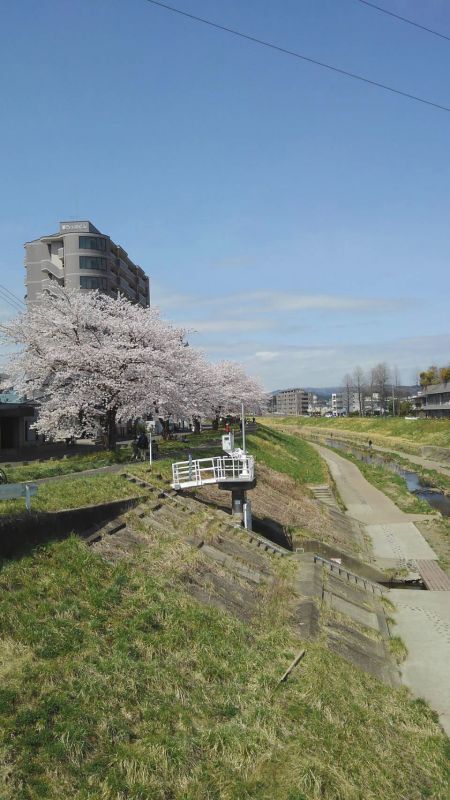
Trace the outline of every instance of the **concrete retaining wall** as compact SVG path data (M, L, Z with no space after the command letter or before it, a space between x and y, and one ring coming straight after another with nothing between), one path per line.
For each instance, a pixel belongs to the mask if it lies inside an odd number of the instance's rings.
M54 512L37 512L0 516L0 556L8 558L32 547L50 540L64 538L71 533L81 534L91 526L111 520L135 506L142 501L142 497L134 497L102 504Z

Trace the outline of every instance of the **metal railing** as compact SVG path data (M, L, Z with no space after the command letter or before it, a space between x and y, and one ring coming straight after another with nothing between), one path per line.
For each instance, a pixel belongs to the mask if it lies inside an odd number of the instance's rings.
M340 564L334 561L328 560L317 554L314 554L314 562L320 562L329 568L331 572L336 572L340 575L344 575L348 580L353 579L356 584L362 584L365 589L370 588L373 593L378 592L383 595L384 591L382 586L358 575L348 570Z
M254 478L254 459L251 455L239 459L226 456L215 457L178 462L172 464L173 481L172 488L181 488L185 485L192 486L200 486L205 484L218 483L229 481L251 482Z

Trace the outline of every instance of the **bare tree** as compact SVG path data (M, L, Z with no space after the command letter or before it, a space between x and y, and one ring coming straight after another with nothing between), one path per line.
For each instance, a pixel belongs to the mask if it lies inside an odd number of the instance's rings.
M365 385L366 378L363 369L358 365L354 370L352 378L354 389L357 396L358 410L361 417L365 415L364 403Z
M373 411L373 393L376 392L378 393L380 409L384 411L386 410L386 403L388 391L388 387L390 380L390 371L386 362L379 362L371 371L372 406L372 413Z
M352 376L347 372L343 379L342 384L343 401L345 410L347 415L351 414L350 413L351 403L353 388L353 381Z
M399 390L401 383L400 371L396 365L392 370L392 415L394 416L399 415L400 401L400 395Z

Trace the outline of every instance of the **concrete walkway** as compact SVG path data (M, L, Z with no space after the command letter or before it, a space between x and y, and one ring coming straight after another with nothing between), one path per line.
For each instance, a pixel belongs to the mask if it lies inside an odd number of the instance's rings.
M393 613L396 624L392 633L401 637L409 652L401 667L402 682L418 697L424 698L439 715L444 730L450 735L450 625L450 591L427 591L401 589L389 591L389 597L397 608ZM380 567L401 566L413 567L416 559L437 559L436 555L411 520L412 516L404 513L385 495L370 484L355 465L331 450L314 444L315 448L327 463L349 515L363 523L372 543L375 560Z
M394 614L396 624L392 632L401 637L408 650L408 656L401 666L402 682L409 687L415 696L424 698L439 715L441 724L450 737L450 592L436 592L398 589L389 591L389 597L396 606Z

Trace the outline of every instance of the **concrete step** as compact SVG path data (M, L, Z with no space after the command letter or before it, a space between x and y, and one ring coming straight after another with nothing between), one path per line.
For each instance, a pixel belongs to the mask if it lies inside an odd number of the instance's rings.
M255 584L260 584L262 576L260 572L243 565L235 559L213 546L206 544L201 547L201 551L206 557L210 558L236 574Z

